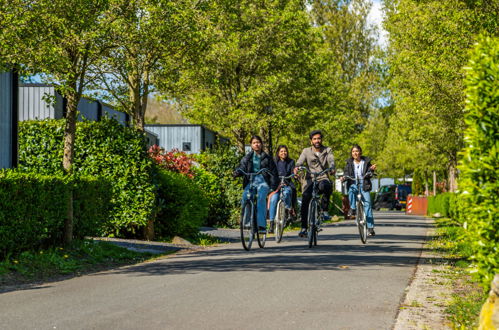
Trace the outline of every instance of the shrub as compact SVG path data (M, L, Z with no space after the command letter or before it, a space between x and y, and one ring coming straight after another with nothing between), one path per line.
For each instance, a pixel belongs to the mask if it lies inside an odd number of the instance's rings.
M165 152L164 149L156 145L149 147L149 155L155 162L158 166L164 169L183 174L191 178L195 177L194 176L193 167L193 156L185 154L185 152L179 151L175 149L171 151Z
M4 257L9 254L16 254L23 251L58 245L62 242L64 222L67 214L67 203L71 189L79 192L74 197L75 236L81 237L94 234L101 222L108 218L108 185L93 178L71 178L18 172L14 170L2 170L0 174L0 255Z
M203 223L208 214L209 200L202 189L191 179L179 173L169 171L160 168L157 175L158 191L158 196L161 206L160 210L156 217L155 228L155 232L159 237L170 238L176 235L184 237L193 236L198 233L199 228Z
M497 216L499 209L499 172L498 168L499 104L499 38L481 38L472 55L466 78L466 87L467 101L465 111L465 146L459 168L461 172L459 184L460 193L459 198L462 207L460 211L460 218L467 231L467 237L473 248L473 260L476 272L487 289L495 273L499 273L499 220Z
M443 217L449 217L450 215L450 203L451 197L454 193L444 193L440 194L435 195L437 196L432 196L428 197L428 207L427 212L430 216L435 214L438 213Z
M143 135L134 129L121 126L116 120L103 118L102 121L94 122L86 121L77 123L73 171L76 176L92 176L111 183L111 207L110 218L101 234L112 234L120 236L137 236L152 216L155 209L155 190L152 180L152 172L153 164L148 156ZM63 130L64 120L46 120L44 121L25 121L19 123L19 169L23 171L54 175L63 175L62 161L63 145Z
M238 226L240 213L242 190L241 178L235 180L232 177L232 173L238 165L243 155L235 148L224 145L219 145L207 150L201 154L195 156L196 161L200 164L200 169L195 170L198 175L194 178L201 186L204 191L211 197L210 206L210 210L207 221L207 225L215 225L233 227Z

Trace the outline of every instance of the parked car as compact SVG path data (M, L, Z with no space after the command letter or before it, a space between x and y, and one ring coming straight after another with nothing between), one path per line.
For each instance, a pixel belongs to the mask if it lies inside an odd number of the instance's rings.
M390 210L396 209L399 210L405 209L406 205L407 196L412 193L412 188L410 184L401 184L395 185L387 185L381 186L376 195L373 207L375 210L379 210L381 208L387 208Z

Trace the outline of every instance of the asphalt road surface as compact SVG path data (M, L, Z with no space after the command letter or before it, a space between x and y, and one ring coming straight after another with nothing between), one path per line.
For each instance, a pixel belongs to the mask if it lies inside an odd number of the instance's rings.
M39 285L22 290L11 290L0 294L0 329L391 329L395 321L399 305L416 266L429 225L424 218L406 216L400 212L376 212L376 237L370 237L366 245L361 243L353 220L326 226L319 236L318 246L309 249L306 240L297 237L296 232L287 232L279 245L270 237L264 250L255 243L251 252L245 252L239 242L194 252L182 253L150 262Z

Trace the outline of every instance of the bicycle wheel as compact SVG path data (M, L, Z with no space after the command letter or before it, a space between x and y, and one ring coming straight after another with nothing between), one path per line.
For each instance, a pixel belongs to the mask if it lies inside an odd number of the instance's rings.
M260 248L264 248L266 242L267 232L263 233L260 233L258 229L256 218L256 216L255 215L254 222L254 226L256 234L258 244Z
M315 222L316 224L317 210L317 204L315 200L312 200L309 205L308 216L308 247L311 248L314 243L316 244L317 239L316 234L316 227Z
M277 205L277 209L275 221L275 234L276 242L279 243L281 242L284 228L286 224L286 212L284 203L280 200Z
M356 220L361 240L363 244L366 244L367 240L367 223L363 205L362 203L358 203L357 205L357 209Z
M248 200L244 205L242 209L240 224L241 241L244 249L248 251L250 250L254 237L254 230L253 226L254 226L252 219L253 214L252 209L252 204Z

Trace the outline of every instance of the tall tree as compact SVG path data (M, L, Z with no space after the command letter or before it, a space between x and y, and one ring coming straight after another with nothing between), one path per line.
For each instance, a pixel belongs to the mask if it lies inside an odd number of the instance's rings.
M145 113L149 96L159 87L164 91L177 79L178 71L184 61L192 60L193 56L199 54L203 44L201 35L203 17L201 13L205 2L186 0L175 1L169 0L112 0L110 14L114 18L110 27L110 35L113 39L114 47L108 51L99 63L92 67L92 75L97 78L94 88L98 90L104 90L100 97L108 100L119 108L131 115L135 128L144 131Z
M211 3L210 11L211 25L206 32L210 37L210 45L200 62L183 70L179 87L183 91L184 113L190 120L207 125L235 141L242 150L250 133L260 133L267 136L270 129L275 130L282 118L287 118L292 110L296 91L302 89L307 80L306 71L312 52L313 37L304 2L296 0L280 1L273 0L255 1L224 0Z
M108 41L108 28L106 12L108 5L108 0L0 0L0 21L1 31L0 36L1 54L6 62L13 63L19 66L24 72L45 74L56 84L56 88L67 101L66 114L66 121L64 131L64 153L62 164L66 173L71 174L74 157L74 147L76 127L77 107L87 82L86 75L89 67L99 59L109 46ZM66 242L71 241L72 229L72 198L68 203L68 215L65 238Z
M392 140L395 134L403 137L402 143L407 151L417 145L422 145L425 153L418 156L427 162L413 163L423 169L435 165L434 161L444 155L444 161L438 164L449 171L450 190L456 189L455 178L458 153L463 146L464 72L462 68L467 61L469 50L474 43L477 32L484 29L497 34L497 15L499 6L497 1L472 1L458 0L442 1L386 0L387 19L384 26L389 32L389 49L388 64L390 68L391 78L389 87L392 93L395 104L395 112L388 140ZM400 145L391 144L392 148L400 148Z

